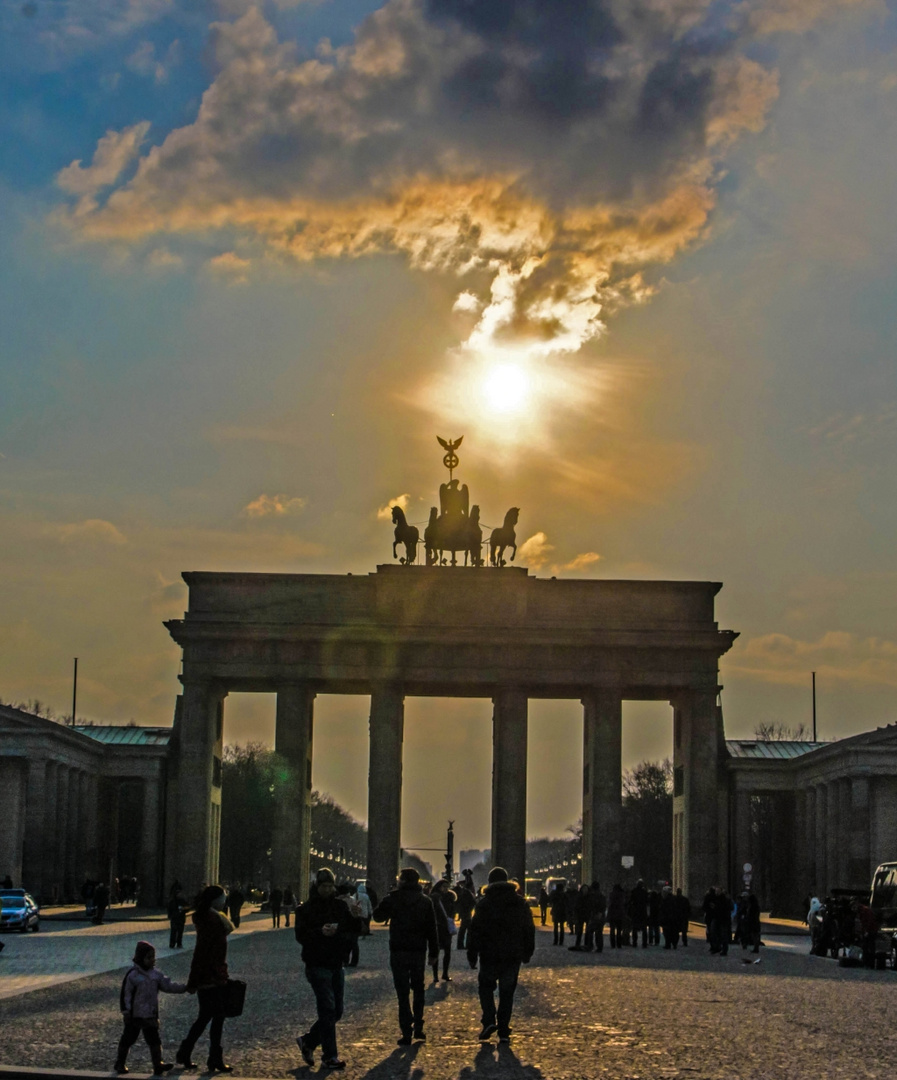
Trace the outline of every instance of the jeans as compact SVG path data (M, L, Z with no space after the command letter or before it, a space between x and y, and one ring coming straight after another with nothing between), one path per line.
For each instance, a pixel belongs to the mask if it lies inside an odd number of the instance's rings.
M135 1018L128 1016L124 1019L124 1029L119 1043L116 1060L116 1065L123 1065L128 1055L128 1051L142 1032L146 1043L149 1048L154 1066L162 1061L160 1028L158 1020Z
M482 1010L482 1022L484 1027L497 1023L499 1038L510 1036L510 1022L513 1006L513 1000L518 980L520 962L490 962L481 960L478 981L479 996ZM498 992L498 1001L497 1020L494 995L497 986Z
M209 1057L220 1055L224 1020L224 1003L227 987L213 987L205 989L198 989L196 995L199 1006L199 1013L183 1042L181 1049L189 1056L206 1027L211 1020L209 1035L210 1044Z
M425 974L426 956L424 952L396 951L390 953L390 965L392 972L394 985L398 1001L398 1014L399 1026L403 1036L410 1036L412 1032L421 1033L423 1029L425 997ZM413 1003L408 1004L410 995Z
M313 1051L320 1045L325 1060L337 1059L338 1055L336 1039L336 1025L343 1015L344 989L345 976L343 968L332 969L324 967L305 966L306 977L315 995L318 1018L303 1039Z
M552 915L553 923L553 930L554 944L564 944L565 928L564 917L556 918Z

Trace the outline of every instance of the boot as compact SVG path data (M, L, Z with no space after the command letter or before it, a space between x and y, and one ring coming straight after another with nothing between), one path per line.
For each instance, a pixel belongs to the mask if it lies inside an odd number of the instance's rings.
M182 1066L186 1069L193 1069L197 1068L197 1063L191 1060L192 1047L188 1047L186 1043L182 1043L176 1053L175 1060L177 1064Z
M234 1068L224 1063L223 1058L223 1054L220 1047L215 1050L212 1050L207 1061L207 1067L209 1072L217 1072L228 1073L233 1071Z
M112 1070L119 1075L126 1074L129 1072L128 1067L123 1059L119 1058L115 1063Z
M153 1065L153 1072L155 1076L162 1076L167 1072L174 1068L174 1063L163 1061L161 1046L155 1046L151 1048L151 1057Z

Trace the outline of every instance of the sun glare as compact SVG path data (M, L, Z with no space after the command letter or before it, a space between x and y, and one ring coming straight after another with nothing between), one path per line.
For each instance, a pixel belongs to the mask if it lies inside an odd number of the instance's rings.
M517 365L505 363L493 366L485 372L482 384L482 392L486 406L492 412L502 414L518 414L524 412L530 403L532 389L531 380L527 372Z

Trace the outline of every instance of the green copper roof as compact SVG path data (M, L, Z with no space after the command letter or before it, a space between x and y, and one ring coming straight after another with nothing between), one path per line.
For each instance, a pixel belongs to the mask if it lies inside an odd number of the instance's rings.
M168 727L146 727L126 725L75 725L74 730L104 744L143 746L166 746L171 738L172 728Z

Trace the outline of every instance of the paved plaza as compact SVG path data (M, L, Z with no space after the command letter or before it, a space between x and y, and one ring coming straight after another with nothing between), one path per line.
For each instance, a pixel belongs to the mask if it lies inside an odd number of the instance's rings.
M770 937L757 965L737 947L725 958L711 956L698 933L687 950L606 949L602 955L574 953L552 945L550 932L539 930L534 961L522 969L510 1048L478 1044L479 1017L475 974L457 952L453 982L428 989L427 1043L398 1048L393 988L387 965L388 934L379 928L362 945L360 967L347 975L346 1015L340 1026L340 1053L350 1061L345 1076L362 1080L477 1080L506 1077L521 1080L577 1080L612 1077L616 1080L770 1078L794 1080L892 1078L897 1054L897 1026L893 1021L897 973L840 969L834 961L810 957L806 938ZM117 991L135 940L158 937L164 924L134 922L122 932L120 924L4 938L9 946L0 959L0 982L21 977L9 972L8 959L22 965L21 949L34 947L34 968L58 951L57 966L69 981L0 1000L0 1065L109 1070L120 1029ZM249 990L245 1015L225 1024L225 1057L243 1077L313 1076L300 1059L293 1039L310 1025L314 1009L292 930L272 931L268 919L255 917L231 939L229 958L232 974L247 979ZM170 1055L193 1019L197 1002L189 996L162 996L163 1044ZM162 948L158 966L175 979L186 980L190 959L188 948L175 955ZM75 966L115 953L118 968L76 979ZM148 1071L147 1049L139 1043L130 1054L132 1073ZM204 1063L207 1045L202 1039L194 1056Z

